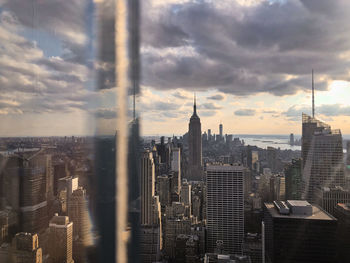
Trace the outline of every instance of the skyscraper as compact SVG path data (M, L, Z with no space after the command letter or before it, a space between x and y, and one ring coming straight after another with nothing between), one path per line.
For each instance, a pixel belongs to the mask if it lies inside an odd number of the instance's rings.
M289 200L285 202L281 201L275 201L272 203L264 203L264 237L266 256L266 262L278 263L289 262L287 263L331 262L335 262L335 238L337 223L336 219L318 207L310 204L306 201L302 200Z
M188 141L189 147L189 171L190 169L189 177L188 179L197 181L202 180L203 169L202 164L202 150L201 127L201 123L196 111L196 99L194 99L193 115L191 116L189 124L189 137Z
M29 233L22 232L17 234L16 235L12 241L12 245L10 253L10 262L19 263L42 263L42 250L39 246L39 244L38 235Z
M162 247L162 238L161 215L161 210L160 206L159 197L155 195L155 167L153 158L153 154L147 150L142 154L141 159L141 223L140 240L140 254L141 262L150 263L159 260L160 251Z
M4 207L11 207L18 215L20 231L31 233L36 233L41 231L48 227L48 207L53 195L53 180L51 164L51 155L46 154L44 149L38 151L22 152L17 152L14 154L6 157L6 165L2 172L2 183L0 181L2 205Z
M233 254L241 253L241 248L244 235L244 195L243 191L244 185L244 168L241 166L236 166L227 165L223 166L208 166L207 170L207 247L209 252L214 252L218 242L222 242L223 248L226 252Z
M301 164L301 159L293 159L291 164L287 165L286 167L284 173L285 171L286 195L286 199L294 200L298 200L301 199L302 189L302 185Z
M223 124L220 123L219 128L219 132L221 140L223 137Z
M90 220L88 206L88 202L86 194L86 190L79 186L72 194L68 204L68 213L70 221L73 222L73 258L76 263L85 262L87 261L86 256L86 248L93 245L92 235L91 231L92 229L92 225Z
M50 258L52 263L59 263L63 262L68 263L74 263L73 257L73 222L69 222L69 218L66 216L58 216L58 214L54 214L56 215L51 219L49 227L49 252Z
M331 130L330 126L320 121L305 114L302 114L302 168L303 174L304 194L303 198L305 198L310 202L314 202L315 197L314 192L317 187L332 186L343 186L345 182L343 166L343 159L342 136L340 130Z
M146 150L141 157L141 225L152 225L152 200L155 193L155 170L152 153Z
M191 184L190 184L187 182L183 182L181 190L180 199L181 202L185 204L184 205L189 207L189 211L191 212Z
M176 193L180 193L181 187L181 161L180 148L173 148L171 154L172 158L171 159L171 169L174 173L174 184L175 182L174 188L176 189L174 189Z

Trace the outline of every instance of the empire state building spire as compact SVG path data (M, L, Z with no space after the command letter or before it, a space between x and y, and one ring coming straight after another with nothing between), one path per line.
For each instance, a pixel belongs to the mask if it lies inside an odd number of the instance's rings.
M189 174L187 179L191 180L198 181L202 180L202 169L203 171L202 162L202 151L201 128L201 124L200 119L196 111L196 95L194 94L193 114L190 119L189 128L189 142L188 140L189 146Z
M196 114L196 95L194 92L194 114Z
M193 114L191 118L191 119L196 118L198 118L199 120L199 118L196 111L196 95L194 92L194 99L193 110Z

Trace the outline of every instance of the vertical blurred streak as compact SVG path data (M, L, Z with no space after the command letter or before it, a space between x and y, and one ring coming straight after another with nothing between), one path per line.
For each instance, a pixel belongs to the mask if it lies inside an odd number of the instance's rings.
M129 76L130 80L129 95L130 97L132 94L132 111L133 109L132 120L129 125L128 164L128 184L129 182L128 208L129 212L128 217L129 226L131 227L128 248L128 262L132 263L136 263L140 262L139 250L140 250L139 240L140 234L140 153L140 149L141 145L139 135L139 121L136 104L136 97L139 93L140 65L139 53L140 39L139 29L140 21L140 5L139 0L128 0L128 12L129 52Z
M116 0L115 11L115 39L116 59L115 63L116 67L117 91L117 103L118 107L117 118L117 129L116 152L116 161L117 165L116 170L116 262L122 263L127 262L127 244L128 240L127 223L128 184L127 173L127 106L128 76L128 56L127 17L127 7L126 0Z

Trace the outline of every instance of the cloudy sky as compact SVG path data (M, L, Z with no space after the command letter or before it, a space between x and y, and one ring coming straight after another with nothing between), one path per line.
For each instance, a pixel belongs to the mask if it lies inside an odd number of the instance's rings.
M346 0L279 0L142 0L142 37L141 55L142 67L141 94L137 100L138 109L142 114L142 134L182 134L187 131L189 118L192 112L193 92L197 94L198 113L201 118L203 131L210 128L217 133L219 122L223 123L225 133L276 134L301 133L301 112L311 113L311 69L315 70L316 116L350 135L350 2ZM96 125L101 133L113 133L115 126L114 76L108 76L113 70L113 20L109 0L90 1L86 0L61 1L57 0L0 0L0 136L33 135L74 135L94 134ZM104 82L99 82L102 74Z

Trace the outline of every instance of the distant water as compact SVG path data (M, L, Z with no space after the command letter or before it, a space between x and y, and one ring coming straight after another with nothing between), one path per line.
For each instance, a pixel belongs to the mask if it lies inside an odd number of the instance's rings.
M240 140L244 140L246 147L247 145L256 146L265 149L268 147L280 148L282 150L301 150L301 146L294 145L294 146L289 145L289 135L265 135L245 134L233 134L233 138L237 138L237 136ZM160 136L144 136L145 141L149 141L149 142L153 139L158 143L160 140ZM346 135L342 134L343 140L350 140L350 135L346 134ZM294 139L296 140L300 140L302 135L298 135L294 134ZM171 136L165 136L166 140L164 141L167 142L167 137L173 137ZM344 143L344 147L345 149L345 145Z
M257 146L257 147L265 149L268 147L280 148L282 150L301 150L301 146L296 146L298 145L291 146L289 143L289 135L258 135L240 134L236 134L238 135L233 135L234 138L239 138L240 140L244 140L245 145ZM301 136L297 135L293 135L295 140L300 140Z

